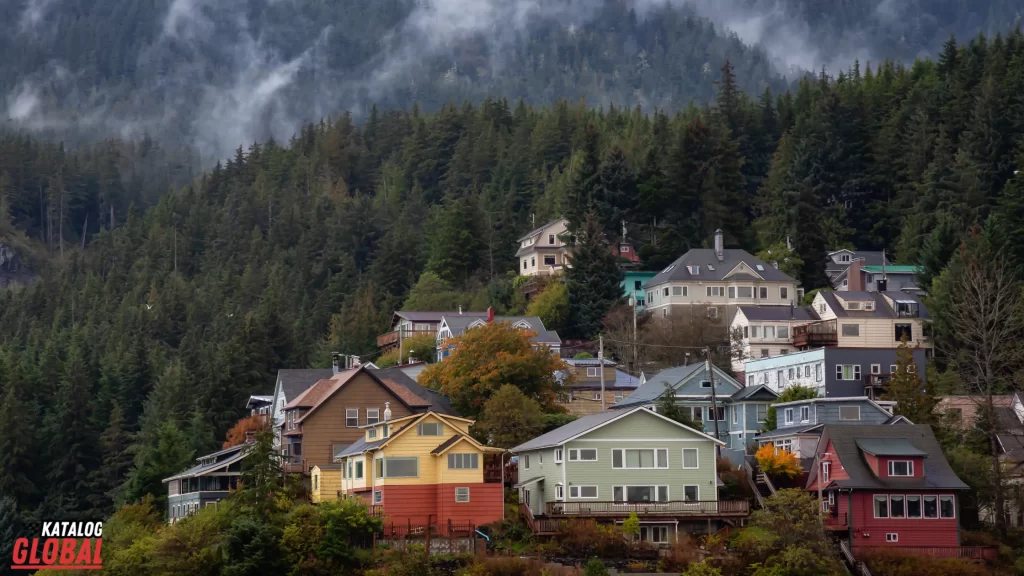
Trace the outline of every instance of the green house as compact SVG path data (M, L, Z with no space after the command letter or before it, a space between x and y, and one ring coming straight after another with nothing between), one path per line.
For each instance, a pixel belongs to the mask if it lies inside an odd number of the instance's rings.
M678 533L713 531L748 514L748 501L720 501L718 495L720 483L716 467L716 452L724 443L700 431L688 427L644 407L605 412L584 417L511 449L518 457L520 511L537 534L550 533L563 520L589 518L619 523L635 511L641 519L641 538L656 544L669 544Z
M638 310L642 310L644 307L645 292L642 287L649 280L658 274L654 271L637 271L625 270L622 282L620 284L627 302L635 298Z

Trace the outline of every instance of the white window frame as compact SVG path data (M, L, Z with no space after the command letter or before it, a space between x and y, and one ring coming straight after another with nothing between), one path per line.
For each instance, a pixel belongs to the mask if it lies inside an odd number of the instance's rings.
M417 436L444 436L444 424L437 422L422 422L417 425ZM428 426L433 426L436 431L437 429L437 434L424 434L424 429Z
M569 449L569 462L597 462L599 458L597 448L575 448L573 449ZM593 459L587 459L583 458L583 451L593 451L594 457Z
M455 503L470 503L470 487L455 487ZM464 491L464 496L460 496L460 491Z
M563 461L563 449L561 448L555 448L554 453L554 461L557 465L557 463L562 463Z
M839 406L839 421L846 421L851 422L856 421L860 421L861 411L861 406ZM857 419L843 418L842 413L843 408L855 408L857 411Z
M588 378L599 377L600 375L600 367L587 367L587 371L586 374Z
M375 490L373 493L373 504L382 504L383 500L383 497L382 490Z
M861 364L836 364L836 379L840 381L857 381L861 380ZM846 371L845 367L851 367L851 378L847 379L845 376Z
M555 487L555 496L556 500L564 501L565 499L564 488L563 484L559 483Z
M601 401L602 399L602 394L600 391L596 391L592 393L592 400L597 401Z
M791 408L785 408L784 413L784 420L785 424L793 424L794 420L794 409L790 407Z
M739 422L739 406L735 405L731 405L732 413L732 423L734 424L738 424Z
M846 337L860 337L859 330L861 324L841 324L841 336ZM848 333L848 329L851 333Z
M380 422L380 408L366 408L366 425L376 424ZM371 421L371 411L373 414L373 421Z
M888 476L893 477L914 477L914 464L913 460L889 460L887 465L888 471ZM894 465L899 463L903 463L907 464L907 474L894 474Z
M904 495L906 518L909 520L922 519L924 518L923 499L921 495L913 494L908 495ZM909 503L911 498L915 498L917 502L918 514L915 516L910 516Z
M736 295L737 293L737 299L753 299L755 292L753 286L737 286ZM749 294L745 296L740 293L741 290L748 290Z
M714 422L717 418L717 421L722 422L727 420L725 406L718 406L717 408L720 413L712 415L712 413L716 407L711 406L707 406L707 412L708 416L713 416L715 417L710 417L705 421Z
M938 495L937 504L937 511L939 519L955 519L957 516L955 495L945 494L947 495ZM944 498L951 499L953 504L952 509L954 513L950 516L943 516L942 507L942 502Z
M523 457L523 461L525 471L530 469L530 455L528 454L524 454Z
M872 500L873 518L878 519L889 519L889 502L888 495L881 495L877 494L873 496ZM883 501L884 498L885 506L885 516L878 516L878 508L877 504Z
M766 419L768 404L758 403L755 408L755 417L758 423L763 423ZM762 406L765 409L763 415L760 410L761 410Z
M700 485L684 485L682 491L683 502L701 502L700 493ZM686 489L690 487L694 487L697 491L697 496L696 500L686 500Z
M671 501L670 490L670 486L663 484L634 484L630 485L618 485L612 486L612 490L613 496L612 500L614 504L623 505L633 504L645 501L633 501L625 500L628 493L628 488L635 487L654 488L655 500L646 502L646 505L666 505ZM615 488L621 488L624 500L618 501L614 500ZM657 499L659 492L663 487L665 494L665 500L663 501ZM699 493L699 485L698 487L698 495Z
M779 289L779 296L781 300L787 300L788 298L788 287L784 286L780 286Z
M419 464L419 458L415 456L409 457L383 457L383 474L382 478L420 478L419 471L420 473ZM388 460L401 460L406 461L411 460L416 462L416 469L414 475L398 476L393 476L389 474L388 467Z
M810 422L810 406L800 406L800 419L801 423Z
M668 527L663 525L652 525L648 526L640 526L639 540L643 542L649 542L653 544L666 544L669 542L668 537Z
M551 245L555 245L556 241L556 237L555 234L549 234L548 237L548 244Z
M699 456L699 448L682 448L682 469L700 469ZM696 466L686 466L686 455L687 451L691 451L695 454L694 458L696 462Z
M573 485L569 487L569 499L588 500L595 500L599 499L599 487L596 485ZM594 488L594 496L582 496L582 488Z
M871 364L870 371L871 375L880 375L881 373L881 365L879 364Z
M642 470L665 469L670 469L668 448L614 448L612 451L612 468L624 470ZM654 466L650 467L635 467L627 466L625 453L628 451L637 451L639 450L645 451L649 450L653 452L653 457ZM615 466L615 460L614 456L616 452L621 452L621 466ZM659 459L658 452L664 452L665 458L664 457L665 466L658 466Z
M555 255L544 255L542 261L545 266L554 266L558 263Z
M710 318L717 319L719 316L718 312L718 308L715 306L709 306L707 309L707 316Z
M906 496L902 494L889 494L889 513L890 519L907 519L907 509ZM892 503L894 498L902 499L902 511L900 516L895 516Z
M359 408L346 408L346 427L359 427ZM355 423L353 424L349 422L354 419Z
M830 482L830 473L831 461L826 460L822 462L822 481L825 486Z
M675 296L683 296L683 287L677 286L673 286L672 289L672 295Z
M898 542L898 533L886 533L886 542Z

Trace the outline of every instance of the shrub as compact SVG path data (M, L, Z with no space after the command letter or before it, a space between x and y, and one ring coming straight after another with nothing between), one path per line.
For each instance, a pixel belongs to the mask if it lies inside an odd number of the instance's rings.
M659 561L659 570L663 572L680 573L688 566L701 560L703 555L698 546L691 536L687 534L680 534L670 549L668 549Z
M681 576L722 576L723 573L717 568L713 567L707 560L700 562L691 564Z
M785 450L777 448L771 444L766 444L759 449L755 455L761 469L764 473L774 477L779 477L792 478L800 474L803 470L799 464L795 454Z
M991 573L984 566L964 559L951 558L935 559L914 554L910 552L898 550L874 550L862 554L862 559L872 573L881 576L915 576L923 574L930 576L983 576Z
M595 557L594 557L584 566L584 576L608 576L609 572L607 568L601 560Z
M578 558L593 557L600 557L609 558L626 556L628 549L627 542L622 533L616 526L599 524L593 520L571 520L563 523L555 538L560 549L561 553Z

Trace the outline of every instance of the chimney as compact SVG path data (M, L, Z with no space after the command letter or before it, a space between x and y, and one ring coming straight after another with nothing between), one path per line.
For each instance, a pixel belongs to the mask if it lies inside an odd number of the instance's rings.
M383 419L385 422L390 420L392 415L392 413L389 406L391 402L386 402L384 411L383 415Z
M848 284L847 289L850 291L864 291L865 289L862 272L861 273L862 259L854 259L849 267L847 271L847 278Z
M332 352L331 357L332 355L332 370L335 375L340 371L340 363L341 355L336 352Z
M723 233L721 229L717 229L714 234L714 246L715 254L719 262L724 261L724 246Z
M458 308L458 312L460 315L464 312L462 312L462 307L460 304Z
M493 323L495 318L493 307L488 307L487 312L487 323Z

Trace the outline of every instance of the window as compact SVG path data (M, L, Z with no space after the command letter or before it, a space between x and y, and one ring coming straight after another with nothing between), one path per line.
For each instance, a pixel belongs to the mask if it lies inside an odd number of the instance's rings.
M895 332L894 337L897 342L901 341L904 335L905 335L908 341L913 341L912 330L912 324L895 324Z
M470 487L455 487L455 503L466 503L470 502Z
M890 375L893 375L898 372L898 366L896 365L890 365Z
M708 307L707 310L707 316L710 318L716 319L719 317L718 312L718 308L716 307Z
M843 278L842 285L843 287L847 287L848 285L848 279Z
M356 408L346 408L346 427L358 427L359 425L358 412L360 411Z
M873 311L875 307L875 303L870 301L864 303L864 309L868 311ZM869 283L870 281L870 274L869 276Z
M535 257L531 257L530 261L531 265L531 267L535 267L536 266L535 261L536 260Z
M342 452L343 452L346 445L342 444L335 444L332 446L333 450L333 461L340 461Z
M767 299L768 297L768 288L766 287L759 287L758 292L759 290L759 298L762 299Z
M597 391L592 393L592 400L597 401L601 401L602 399L602 395L600 391Z
M828 495L828 503L830 507L835 505L835 492L829 492Z
M747 385L748 387L752 387L755 383L753 375L747 375Z
M753 297L753 287L747 286L738 286L737 289L737 298L744 298L748 299Z
M777 334L778 338L783 339L789 339L789 326L778 326L777 329Z
M389 431L390 429L388 424L384 424L382 427L382 433L384 438L388 438L389 436Z
M771 355L769 349L762 349L760 350L761 354L761 358L767 358Z
M822 365L820 364L816 364L815 367L815 379L818 383L822 381Z
M870 369L871 373L871 374L876 375L881 374L881 365L879 364L872 364Z
M373 496L373 503L376 504L381 504L382 502L382 491L378 490L379 491L374 491Z
M861 365L842 365L836 364L836 376L837 380L861 380Z
M950 495L939 496L939 503L940 517L944 519L955 518L955 510L954 497Z
M556 448L554 451L554 462L557 463L562 463L563 461L563 449L561 448Z
M701 380L701 388L710 389L711 387L711 382L707 380L703 380L702 382Z
M675 296L681 296L683 295L683 291L682 287L678 286L674 286L673 288L672 286L672 295Z
M530 469L530 457L528 454L523 456L523 459L524 469Z
M639 536L641 541L657 544L668 543L668 527L664 526L641 526Z
M699 501L699 486L693 485L685 485L684 488L684 501Z
M555 496L557 500L564 500L564 486L561 484L556 484L555 489Z
M418 424L418 436L439 436L443 435L443 424L435 422L427 422Z
M788 424L792 424L793 422L793 418L794 412L793 408L786 408L784 412L785 414L785 423Z
M938 518L937 496L929 496L927 495L922 497L923 501L924 514L924 518Z
M756 404L756 418L758 423L762 423L765 421L768 407L767 404Z
M885 495L874 495L874 518L888 518L888 497Z
M736 296L735 295L735 287L730 286L728 289L728 297L733 300Z
M857 311L861 310L862 305L861 302L848 302L847 305L847 309Z
M664 289L663 287L663 295L664 297L668 297L669 295L669 287L665 287Z
M569 449L569 461L598 461L597 449Z
M735 405L734 404L731 408L732 414L732 420L733 424L738 424L739 418L739 407Z
M313 475L313 487L314 491L320 490L319 489L318 481L319 479L319 475Z
M613 463L613 468L639 469L644 468L668 468L668 453L667 449L612 449Z
M922 518L921 501L921 496L909 495L906 498L906 517L911 519L916 518Z
M779 288L780 295L780 299L785 300L789 299L788 294L788 287L784 286L783 286Z
M886 541L889 542L898 542L898 534L896 533L886 533Z
M809 365L805 365L804 368L804 376L808 378L811 376L811 366Z
M840 421L860 421L860 406L840 406L839 411L839 417Z
M706 289L706 293L708 297L721 297L725 296L725 291L724 287L718 286L707 286Z
M585 499L598 499L598 486L570 486L570 498Z
M908 373L912 373L915 371L915 367L914 364L908 364L906 367L906 372Z
M598 367L587 367L587 377L594 378L594 377L598 377L600 376L600 372Z
M699 469L698 449L696 448L683 448L682 453L683 469Z
M355 474L354 479L363 479L363 471L364 463L361 461L355 461Z
M554 245L555 243L555 235L553 234L549 234L548 237L548 241L549 245Z
M892 460L888 462L888 472L889 476L913 476L913 461Z
M840 262L850 262L851 258L849 254L844 254L840 255Z
M389 457L383 459L383 469L384 475L381 477L390 478L407 478L418 477L418 457ZM379 464L382 459L378 459Z
M830 480L830 465L831 465L830 461L822 461L822 482L827 485Z
M479 454L473 453L454 453L452 454L448 454L448 469L479 469Z
M620 250L621 253L628 253L630 250L630 246L628 245L621 245Z
M801 422L809 422L810 418L810 406L801 406L800 409Z
M686 267L688 271L691 275L699 275L699 272L700 266L690 265ZM666 272L670 271L673 267L674 266L670 266L664 271Z
M751 325L753 326L750 326L750 334L752 338L759 338L760 336L760 326L755 325Z
M725 412L725 407L720 405L717 409L717 421L726 421ZM714 408L709 406L707 410L708 417L708 421L712 421L716 419L715 416Z
M906 514L905 500L903 495L890 495L890 518L904 518Z
M613 486L613 501L618 502L668 502L669 498L668 490L668 486Z
M379 418L380 408L366 408L366 425L376 424L379 422Z
M684 407L682 408L684 412L688 412L690 416L691 420L697 423L702 423L704 419L704 408L697 406L690 407Z
M842 336L847 337L859 337L859 324L842 324Z
M554 266L556 263L556 257L553 255L544 255L543 257L543 261L544 265L549 266Z
M783 450L788 452L792 452L792 439L785 439L783 440L778 440L774 441L774 445L777 450Z
M794 379L794 368L790 367L788 370L787 378L791 380Z
M523 261L522 266L524 270L528 268L528 260L524 258Z
M763 328L764 338L771 339L775 338L775 326L766 326Z

